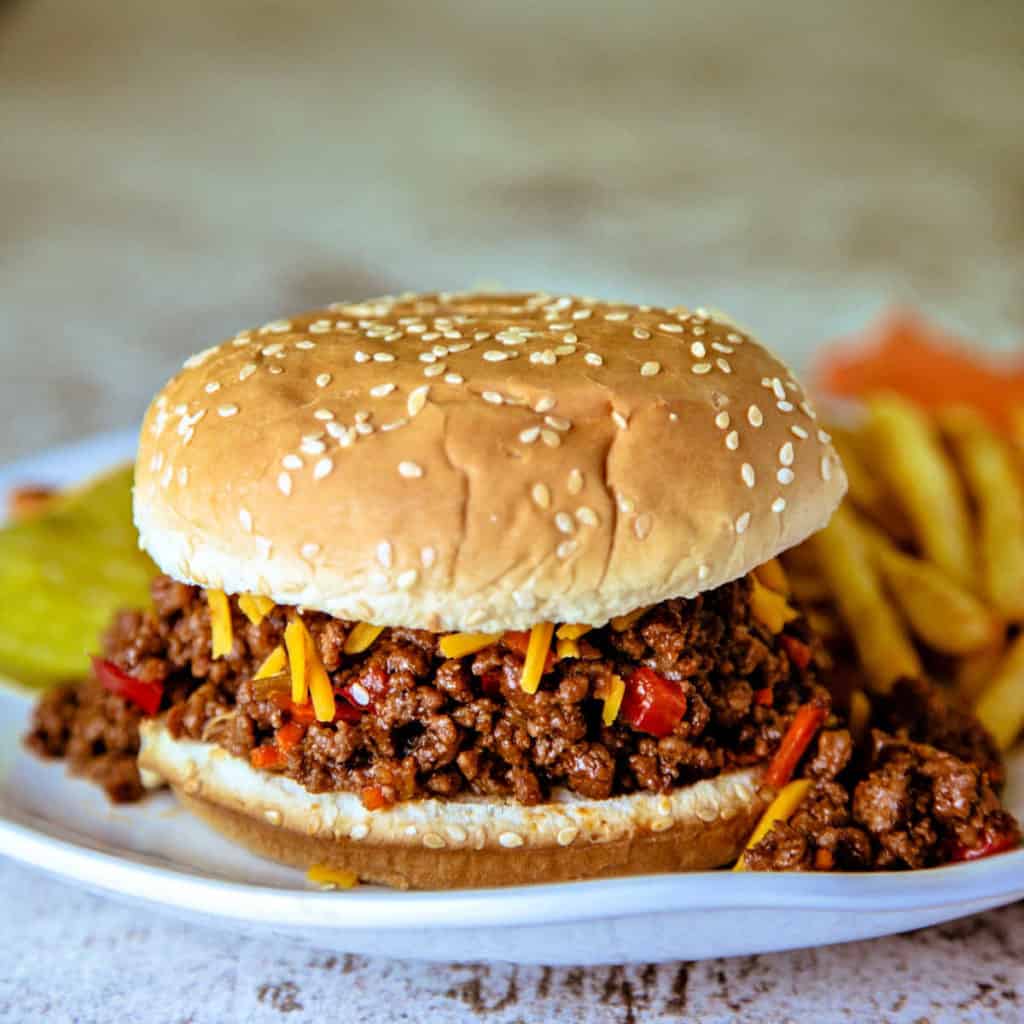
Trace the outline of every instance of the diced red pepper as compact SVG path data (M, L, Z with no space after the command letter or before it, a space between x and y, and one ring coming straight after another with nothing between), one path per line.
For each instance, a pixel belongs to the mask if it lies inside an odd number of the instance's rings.
M392 806L393 801L389 799L382 787L377 785L364 787L361 791L361 799L365 808L371 811L382 809Z
M133 703L148 715L154 715L159 711L164 689L163 681L146 681L133 676L110 661L94 656L92 662L95 677L105 689Z
M801 670L806 669L810 663L812 654L811 649L806 643L790 635L784 634L780 636L780 643L794 664Z
M665 679L647 667L639 667L627 678L619 716L636 730L660 737L670 734L686 712L687 702L679 684Z
M764 779L767 784L776 788L780 788L790 781L798 763L827 717L826 709L813 704L806 704L799 708L765 773Z
M274 692L269 699L280 709L289 713L291 721L307 727L317 721L314 708L311 702L300 704L295 703L291 698L290 694L285 692ZM350 724L360 721L361 713L357 708L338 700L335 706L335 713L333 721L344 721Z
M765 687L755 691L753 696L755 703L761 706L770 706L773 702L773 691L772 687Z
M492 669L484 672L480 678L480 686L483 693L488 696L493 696L500 693L502 680L502 673L500 670Z
M286 761L285 755L276 744L265 744L253 749L250 753L250 761L253 767L260 769L271 769L283 767Z
M508 647L520 654L525 658L527 653L530 637L530 631L507 631L502 638L502 642ZM542 674L550 673L555 663L556 658L554 650L549 650L545 658Z
M969 848L959 843L954 844L950 852L950 862L963 862L976 860L1015 849L1021 844L1021 838L1019 834L1012 831L1000 833L986 833L983 842L977 846Z
M286 753L295 747L302 741L306 730L305 726L296 721L292 721L280 727L277 731L275 735L276 744L282 751Z

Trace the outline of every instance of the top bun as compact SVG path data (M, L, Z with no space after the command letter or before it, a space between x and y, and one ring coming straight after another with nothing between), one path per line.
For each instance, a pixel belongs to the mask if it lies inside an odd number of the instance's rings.
M267 595L276 601L382 625L487 632L526 628L542 620L603 625L610 617L672 597L687 597L737 578L824 526L846 490L843 468L797 382L781 362L721 315L538 294L473 294L414 295L332 306L248 331L191 358L154 400L143 425L136 473L135 514L142 544L166 574L202 586Z

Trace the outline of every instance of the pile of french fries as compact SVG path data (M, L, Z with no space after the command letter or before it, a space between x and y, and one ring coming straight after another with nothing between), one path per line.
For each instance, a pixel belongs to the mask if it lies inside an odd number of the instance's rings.
M1011 748L1024 728L1024 409L1013 437L999 435L977 410L955 405L932 414L891 393L868 398L855 425L829 427L849 478L849 494L828 527L783 558L794 597L801 601L821 635L855 651L864 692L853 692L850 708L852 728L864 723L872 694L887 694L899 677L927 677L952 688L975 712L1003 750Z

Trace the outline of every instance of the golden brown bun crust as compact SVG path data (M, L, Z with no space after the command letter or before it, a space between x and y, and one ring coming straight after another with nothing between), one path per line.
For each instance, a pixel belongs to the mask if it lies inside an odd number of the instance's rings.
M534 295L423 296L330 307L251 331L197 356L159 393L146 417L140 442L135 505L142 543L163 570L176 578L233 592L253 591L345 618L439 630L524 628L543 620L605 623L611 616L671 597L690 596L736 578L825 525L845 490L845 476L801 389L784 365L733 324L684 311Z
M759 786L760 769L736 772L661 795L643 793L601 801L574 800L566 794L549 804L528 808L506 799L414 800L383 811L367 812L353 793L311 794L293 781L251 768L248 763L211 744L173 740L159 723L145 723L140 766L149 782L168 781L185 806L230 838L263 856L306 869L316 864L355 872L362 880L404 888L469 888L716 868L734 862L772 794Z

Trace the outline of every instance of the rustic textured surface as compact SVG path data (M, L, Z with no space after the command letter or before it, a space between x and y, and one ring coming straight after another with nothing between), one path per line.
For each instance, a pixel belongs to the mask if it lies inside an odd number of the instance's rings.
M457 286L478 280L719 306L750 322L785 354L800 359L819 338L853 327L891 298L915 301L947 321L1008 346L1024 329L1024 135L1020 131L1022 20L1015 0L979 5L923 0L914 3L647 5L641 19L625 4L486 5L466 0L299 5L193 0L158 7L115 1L18 0L0 8L0 410L0 459L138 419L148 397L200 341L317 303L404 287ZM139 915L6 864L0 866L0 1019L109 1020L197 1021L323 1020L345 1006L351 1018L622 1021L672 1019L1020 1020L1024 906L907 936L843 948L643 971L435 968L309 955Z

